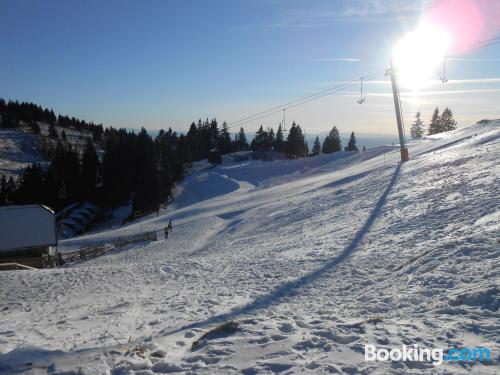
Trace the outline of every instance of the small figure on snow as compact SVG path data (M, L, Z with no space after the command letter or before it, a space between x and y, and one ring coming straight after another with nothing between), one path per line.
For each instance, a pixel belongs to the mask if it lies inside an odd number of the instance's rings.
M172 224L171 219L169 219L169 223L168 224L165 228L164 230L165 238L166 239L168 239L169 232L173 231L172 230Z

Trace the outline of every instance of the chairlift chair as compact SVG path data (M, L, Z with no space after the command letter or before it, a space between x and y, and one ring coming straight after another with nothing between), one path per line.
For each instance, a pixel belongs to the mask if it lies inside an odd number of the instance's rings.
M366 95L363 95L363 78L361 78L360 81L360 96L358 100L357 101L358 104L360 104L364 103L366 99Z
M443 69L441 73L440 74L440 78L443 84L447 83L448 81L448 79L446 77L446 57L444 57L443 60Z

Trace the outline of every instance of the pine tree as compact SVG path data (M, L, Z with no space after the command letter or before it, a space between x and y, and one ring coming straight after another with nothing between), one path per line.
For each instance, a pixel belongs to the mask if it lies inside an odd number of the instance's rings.
M448 107L442 112L441 119L442 131L450 131L456 129L457 125L457 124L450 109Z
M188 137L181 135L179 138L177 150L177 156L183 164L187 166L191 166L193 161L193 156L190 147L190 143Z
M431 121L429 126L428 133L430 135L441 133L443 130L441 118L439 114L439 110L437 106L433 113Z
M50 124L49 127L49 137L54 138L58 138L58 135L56 130L54 124Z
M341 151L342 147L341 146L341 142L339 132L335 125L324 140L322 147L322 152L326 154L329 154L335 152Z
M81 168L81 182L82 194L84 199L89 199L93 198L96 186L99 161L95 148L90 138L88 138L86 146L82 155Z
M61 133L61 136L62 140L66 141L67 138L66 135L64 128Z
M222 129L219 136L218 147L218 148L222 155L230 153L232 150L232 143L227 123L225 121L222 126Z
M31 121L30 124L30 126L32 130L35 134L39 134L40 132L40 127L36 121Z
M256 133L255 137L254 138L251 143L251 147L252 151L257 152L263 152L270 151L272 147L272 139L269 133L269 131L264 130L262 125L261 125Z
M19 126L18 122L11 113L4 112L1 117L1 124L0 122L1 127L6 128L14 128Z
M423 122L420 117L422 113L418 112L417 111L415 118L416 118L414 122L411 127L411 135L413 139L417 139L422 137L424 133L424 127Z
M306 154L305 140L302 131L301 127L293 122L288 135L286 145L286 153L289 158L297 158L304 157Z
M39 203L43 203L43 172L41 166L38 164L34 163L27 167L20 179L20 183L16 191L16 199L17 203L26 204Z
M354 133L355 132L352 132L347 146L345 147L345 151L353 151L358 152L358 149L356 145L356 139Z
M5 175L2 175L2 176L0 180L0 206L2 206L6 205L7 197L7 181Z
M240 127L240 129L236 136L235 142L235 146L236 150L241 151L243 151L248 150L249 146L247 140L243 127Z
M321 151L321 146L320 141L318 136L317 136L314 142L312 150L312 155L319 155Z
M193 157L193 160L199 160L199 149L198 144L199 140L198 139L198 129L195 123L193 121L192 123L187 134L187 137Z
M15 203L14 196L16 189L16 184L12 176L10 176L7 182L6 191L6 204L8 204Z
M267 136L266 149L270 151L271 150L272 150L275 143L275 134L273 128L268 127L267 132Z
M215 118L211 120L209 127L209 135L210 133L209 140L209 150L211 150L218 147L219 130L217 121Z
M283 132L282 127L283 126L279 125L274 141L273 147L274 151L280 152L284 152L285 144Z
M366 152L366 146L363 146L363 148L362 152Z

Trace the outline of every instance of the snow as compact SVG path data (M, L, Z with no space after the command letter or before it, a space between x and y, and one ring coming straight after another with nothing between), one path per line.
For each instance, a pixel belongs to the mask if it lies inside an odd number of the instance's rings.
M397 147L381 147L357 154L341 153L297 160L249 161L236 162L229 158L213 169L200 162L180 185L173 206L125 226L61 241L62 252L85 244L105 242L124 235L163 229L171 218L174 230L168 239L129 247L63 269L0 272L0 372L34 373L42 367L56 373L116 374L193 373L335 373L344 374L499 373L499 271L500 121L492 121L433 136L409 144L410 161L401 166ZM446 363L440 366L416 362L364 362L364 344L372 344L389 348L413 343L432 348L487 346L493 350L492 362L460 364ZM232 321L238 326L233 330L210 333L215 326ZM206 337L192 351L192 344L206 333Z
M7 178L11 176L15 178L21 175L27 167L34 163L40 163L43 168L49 168L50 162L43 156L43 149L55 148L57 140L62 141L61 134L64 129L66 136L66 141L63 142L71 145L81 152L84 148L88 138L92 138L92 133L86 130L77 130L55 126L60 138L53 139L48 136L49 132L49 124L38 122L40 129L40 134L34 134L30 126L23 123L19 127L10 129L0 129L0 176L4 174ZM96 150L100 158L103 154L103 150L96 144Z
M5 175L7 178L11 176L15 178L16 176L22 174L23 170L34 162L41 163L45 165L47 164L42 154L38 148L37 136L33 135L29 130L24 128L22 129L0 129L0 175Z

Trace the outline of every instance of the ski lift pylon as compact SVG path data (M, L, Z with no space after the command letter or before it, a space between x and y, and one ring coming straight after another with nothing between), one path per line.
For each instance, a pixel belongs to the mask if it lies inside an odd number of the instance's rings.
M361 77L360 82L360 96L357 102L359 104L360 104L364 103L366 99L366 95L363 95L363 77Z

